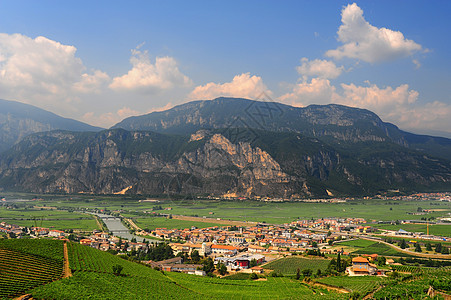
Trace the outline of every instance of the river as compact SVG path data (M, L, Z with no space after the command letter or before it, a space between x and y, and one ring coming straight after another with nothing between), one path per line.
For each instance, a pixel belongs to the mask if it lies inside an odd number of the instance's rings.
M99 216L100 217L107 227L110 232L115 236L130 240L133 238L136 238L136 240L142 242L144 238L130 233L128 228L123 225L120 218L119 218L109 215L98 213L90 213ZM147 239L150 243L158 243L161 242L157 240Z

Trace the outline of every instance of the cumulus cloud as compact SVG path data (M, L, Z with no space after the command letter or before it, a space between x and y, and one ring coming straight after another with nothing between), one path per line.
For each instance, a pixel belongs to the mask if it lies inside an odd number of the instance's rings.
M336 88L332 85L328 79L320 78L312 78L311 81L304 80L297 84L292 87L292 91L281 96L278 99L283 102L295 106L302 107L311 104L329 104L334 96Z
M0 97L8 99L18 99L28 103L59 108L66 110L75 110L75 107L67 104L79 101L76 93L81 92L85 93L97 90L101 84L110 80L107 74L93 69L92 74L88 73L80 58L75 55L77 50L74 46L62 44L42 36L32 38L19 34L10 34L0 33Z
M407 107L417 101L419 94L416 90L409 89L409 85L405 84L399 86L395 88L388 86L384 88L381 88L374 84L369 84L369 86L358 86L354 84L341 84L343 92L340 94L335 94L332 100L336 103L338 103L356 107L365 108L369 109L378 113L382 113L386 115L393 112L397 108Z
M337 59L341 59L347 57L362 60L371 63L394 60L398 58L407 57L418 51L422 50L422 46L404 37L403 33L385 28L378 28L370 24L365 19L363 15L363 10L354 3L346 6L342 11L342 24L339 28L338 33L338 40L344 44L336 49L327 51L326 56Z
M139 48L132 50L130 61L132 65L132 69L126 74L122 76L114 78L110 86L113 90L134 90L148 92L156 92L162 90L166 90L178 86L188 86L192 84L190 79L187 76L180 72L175 59L171 57L156 57L154 65L150 60L148 51L140 51Z
M404 129L415 131L433 130L439 128L451 128L451 105L439 101L423 104L419 103L419 92L410 88L408 84L403 84L399 86L395 87L388 86L384 87L380 87L367 81L367 86L363 86L352 84L342 84L337 88L331 84L328 79L320 78L314 78L309 81L305 80L293 86L290 91L278 98L281 102L295 106L301 107L313 104L326 104L333 103L371 110L380 116L382 120L392 123Z
M114 124L115 124L128 117L143 114L140 112L132 109L128 107L124 106L115 112L102 113L98 115L94 112L88 112L83 115L81 119L85 122L92 124L96 126L103 127L107 128Z
M223 96L228 97L239 97L253 99L257 98L264 93L270 96L272 93L263 82L262 78L258 76L251 76L250 73L243 73L243 74L235 76L232 81L221 84L211 82L201 86L197 86L189 95L188 98L193 99L212 99Z
M82 93L100 93L103 89L111 80L109 76L104 72L98 70L94 70L93 74L82 74L80 81L75 83L73 87L75 91Z
M298 73L303 76L307 77L311 77L328 78L332 79L336 78L343 72L344 68L343 66L337 67L335 63L331 61L325 60L316 59L312 61L310 61L305 57L301 59L301 65L296 68Z

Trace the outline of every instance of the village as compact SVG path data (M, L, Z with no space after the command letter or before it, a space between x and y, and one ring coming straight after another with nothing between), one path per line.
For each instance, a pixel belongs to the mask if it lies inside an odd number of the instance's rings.
M363 218L320 218L322 219L298 220L282 225L259 224L247 227L227 226L219 227L174 229L158 228L150 232L140 231L135 234L147 236L141 243L134 238L129 241L95 229L90 236L76 236L72 232L39 227L22 227L5 223L0 223L0 231L6 233L12 238L19 238L24 235L28 235L32 238L45 238L70 239L86 246L120 255L147 253L151 247L159 243L167 243L176 257L159 261L142 261L152 267L167 271L172 271L205 276L206 272L202 270L202 265L190 263L188 257L198 256L211 259L215 265L223 265L227 272L262 273L263 269L260 265L282 257L301 254L319 256L327 254L338 254L346 256L350 254L336 246L342 241L354 239L356 235L363 235L377 231L377 228L370 226ZM347 273L352 276L365 275L383 275L384 270L379 270L374 263L379 255L372 254L352 258L352 265L347 268ZM402 237L413 237L417 235L402 230L390 234ZM389 259L386 263L395 263Z

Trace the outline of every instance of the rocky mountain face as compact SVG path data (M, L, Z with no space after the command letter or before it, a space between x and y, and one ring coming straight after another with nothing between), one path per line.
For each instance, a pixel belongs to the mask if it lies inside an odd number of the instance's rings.
M328 105L313 105L303 108L289 106L280 103L231 98L218 98L213 100L195 101L180 105L168 110L135 117L130 117L112 127L130 130L148 130L162 133L191 134L201 129L221 129L242 128L278 132L294 132L307 136L317 138L327 143L337 145L365 142L387 142L394 143L432 155L451 160L451 139L413 134L402 131L392 124L384 122L375 114L368 110L332 104Z
M73 193L103 193L108 194L121 192L141 194L258 196L285 197L297 197L370 194L392 188L407 190L443 189L451 185L451 162L407 149L395 143L370 141L352 149L335 148L318 139L292 132L273 132L258 130L246 130L234 135L235 129L200 130L190 135L169 135L146 131L127 131L120 128L97 133L57 131L38 133L26 137L0 158L0 188L7 190L18 190L42 193L58 192Z
M0 153L6 150L26 136L33 133L54 130L58 129L76 131L98 131L103 129L91 126L87 124L71 119L61 117L49 112L30 105L12 101L0 100Z

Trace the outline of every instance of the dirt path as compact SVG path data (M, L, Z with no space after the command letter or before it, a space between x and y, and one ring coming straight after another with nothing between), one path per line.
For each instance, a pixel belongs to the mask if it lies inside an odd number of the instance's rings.
M71 277L72 275L69 263L68 250L67 246L67 242L65 240L64 245L64 271L63 278Z
M136 230L138 231L142 231L142 229L134 223L132 219L126 218L124 218L126 221L127 222Z
M334 286L329 285L317 282L309 282L308 284L314 287L318 287L327 289L328 290L336 291L340 293L350 293L350 291L343 288L341 288Z
M174 219L190 221L197 222L213 223L225 225L246 226L244 227L256 225L258 223L254 222L246 222L240 221L226 220L220 219L220 220L212 218L195 217L178 215L172 215L173 220Z

